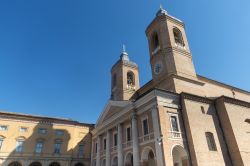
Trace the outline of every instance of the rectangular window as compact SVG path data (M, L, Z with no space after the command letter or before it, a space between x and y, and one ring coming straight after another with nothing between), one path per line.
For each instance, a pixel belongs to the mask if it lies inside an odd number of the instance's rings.
M106 150L106 138L104 138L103 143L103 149Z
M208 146L209 150L212 151L217 151L217 150L214 138L213 133L209 132L207 132L205 133Z
M128 130L126 131L127 137L127 141L131 141L131 128L129 127L125 130Z
M22 152L23 151L23 147L24 141L22 140L23 141L18 140L16 143L16 152Z
M143 122L143 127L144 135L148 135L149 133L148 123L148 119L144 119Z
M60 143L55 143L54 148L54 153L56 154L60 154L61 149L61 145L63 144Z
M47 129L43 128L39 128L38 131L39 134L46 134L47 133Z
M1 150L3 142L3 139L0 138L0 150Z
M27 132L28 130L28 128L26 127L20 127L19 131L22 132Z
M114 136L114 146L117 146L118 143L117 138L117 133L115 133Z
M79 145L79 149L78 152L79 156L83 156L84 154L84 145Z
M43 148L43 142L37 142L35 149L36 154L37 153L41 153Z
M0 127L0 131L7 131L8 130L8 126L5 125L1 125Z
M56 130L55 133L56 135L60 136L64 135L64 130Z
M172 131L177 132L179 132L179 128L177 118L176 116L171 116L171 121Z

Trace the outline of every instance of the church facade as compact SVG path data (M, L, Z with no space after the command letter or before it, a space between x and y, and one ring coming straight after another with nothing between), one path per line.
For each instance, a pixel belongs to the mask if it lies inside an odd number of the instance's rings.
M114 65L111 70L112 83L111 88L111 98L105 107L96 124L95 128L92 132L92 147L91 162L93 166L192 166L224 166L237 166L250 165L250 92L206 78L197 74L192 60L192 56L186 35L184 23L180 20L168 14L162 7L157 13L155 18L149 25L146 30L146 34L149 46L151 70L153 79L140 88L139 84L139 73L137 64L129 59L128 53L123 51L119 60Z

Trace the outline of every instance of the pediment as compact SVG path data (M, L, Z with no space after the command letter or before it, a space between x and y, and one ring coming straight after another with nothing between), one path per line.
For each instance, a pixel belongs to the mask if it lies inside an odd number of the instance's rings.
M132 103L129 101L116 101L110 100L107 104L102 113L101 112L101 116L98 119L97 124L96 122L96 127L100 126L101 125L110 118L121 111L123 109L130 104Z

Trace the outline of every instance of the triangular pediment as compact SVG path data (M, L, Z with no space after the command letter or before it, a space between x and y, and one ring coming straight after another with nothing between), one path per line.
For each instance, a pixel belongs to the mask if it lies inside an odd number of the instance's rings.
M97 124L96 122L96 127L100 126L103 123L113 116L118 113L127 106L131 104L131 102L129 101L116 101L110 100L105 107L102 113L101 112L101 116L98 119Z

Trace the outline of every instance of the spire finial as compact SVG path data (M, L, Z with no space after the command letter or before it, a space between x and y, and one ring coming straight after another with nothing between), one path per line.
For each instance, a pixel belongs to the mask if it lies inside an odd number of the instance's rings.
M124 43L122 46L122 50L123 49L120 57L122 60L129 61L128 53L126 51L126 47Z
M160 4L160 8L157 13L156 16L158 16L167 15L167 11L164 9L162 4Z
M123 49L123 52L126 52L126 48L125 44L122 45Z
M161 3L160 5L160 9L163 9L163 7Z

